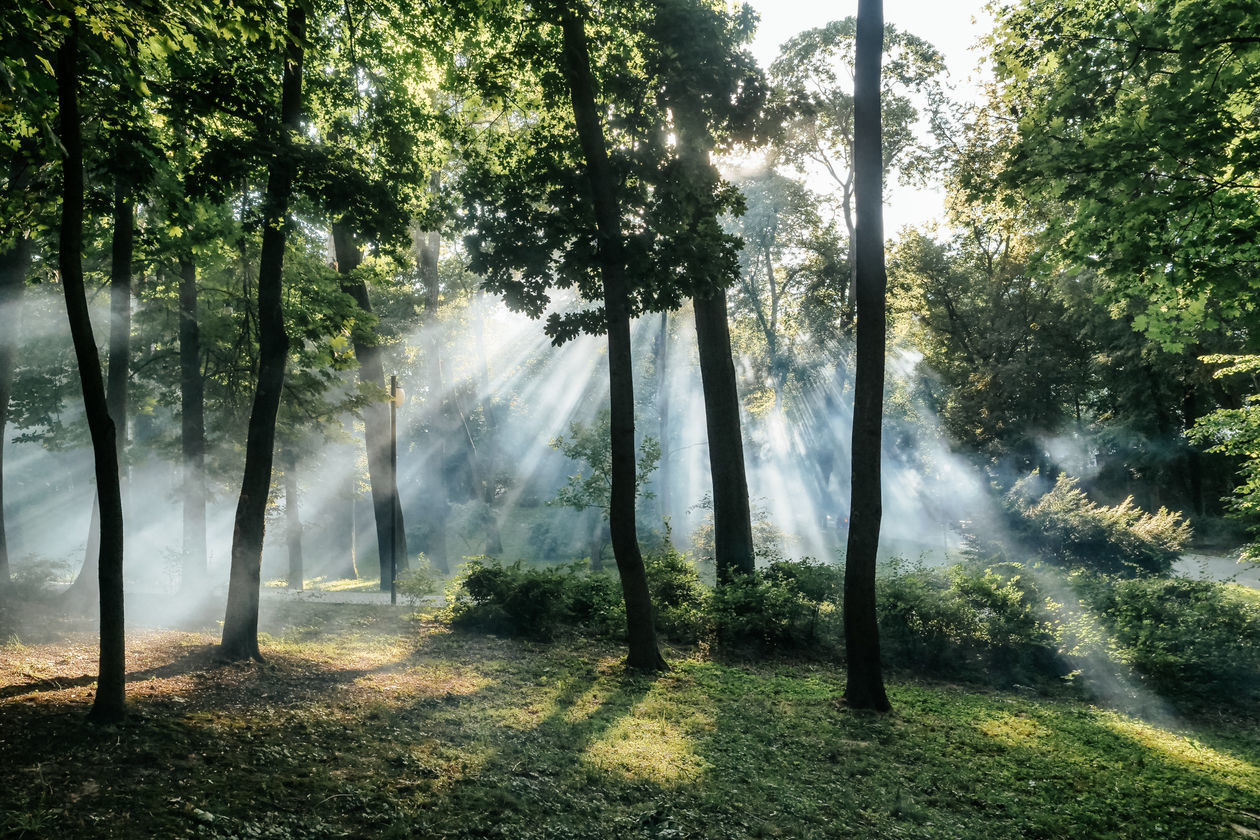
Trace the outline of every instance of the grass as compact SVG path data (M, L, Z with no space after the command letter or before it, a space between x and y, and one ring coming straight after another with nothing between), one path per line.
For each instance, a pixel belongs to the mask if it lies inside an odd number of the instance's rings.
M325 575L312 578L308 578L303 581L304 590L335 592L380 592L380 577L366 578L330 578ZM289 585L286 578L276 578L265 581L263 585L269 588L284 589Z
M576 640L547 645L456 633L382 606L264 602L265 664L217 664L210 630L133 632L129 650L131 719L121 727L93 728L82 723L94 686L95 640L83 631L26 644L14 635L0 649L0 837L521 838L956 838L1253 837L1260 833L1260 744L1249 724L1223 719L1164 728L1083 703L899 679L889 686L896 713L880 718L842 708L843 670L825 664L720 662L687 651L670 651L673 670L653 680L624 672L618 648Z

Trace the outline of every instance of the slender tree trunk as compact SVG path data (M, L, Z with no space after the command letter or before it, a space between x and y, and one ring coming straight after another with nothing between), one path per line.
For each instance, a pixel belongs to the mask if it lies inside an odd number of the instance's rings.
M302 525L299 512L299 493L297 471L297 456L294 450L290 449L286 451L285 468L286 537L288 553L288 588L294 590L303 590L304 570L302 548Z
M660 323L655 343L657 382L658 435L661 448L661 456L658 467L657 494L659 515L662 521L668 521L672 510L672 491L673 467L670 455L671 448L669 366L669 311L662 311L660 315Z
M590 533L589 546L588 550L591 570L597 572L602 572L604 568L603 555L603 550L609 539L609 524L598 510L594 510L591 517L593 524Z
M653 671L667 668L657 643L651 599L637 536L635 517L636 472L634 424L633 370L631 344L629 291L625 272L620 209L615 180L607 155L602 126L596 101L584 24L569 8L562 8L560 20L564 44L563 68L570 91L578 134L585 161L598 230L598 245L607 327L610 398L610 453L611 457L610 534L627 610L628 664L631 668Z
M128 436L128 423L127 419L131 321L132 278L131 272L134 246L135 201L129 194L127 183L119 182L115 184L113 216L114 227L111 252L110 305L111 312L110 323L107 399L110 415L114 422L121 465L123 452Z
M377 539L381 591L389 591L390 552L396 552L400 569L406 567L407 549L403 517L393 465L390 459L390 429L388 404L383 401L373 401L362 409L370 488ZM361 253L351 232L338 222L332 228L334 248L343 292L351 296L365 314L372 315L372 309L367 288L362 278L353 273L361 261ZM379 347L356 332L353 345L358 362L360 383L374 390L383 391L385 382ZM391 527L395 521L398 526L396 530Z
M120 180L115 183L113 210L113 232L111 250L109 344L106 385L106 398L109 412L115 427L115 438L120 466L120 483L124 479L126 472L123 459L126 440L130 349L132 280L131 271L134 248L134 202L128 194L127 185ZM66 595L71 602L87 608L99 597L98 591L100 539L100 499L94 499L83 566Z
M709 295L697 295L693 300L705 407L713 497L715 540L715 561L718 583L731 583L737 576L751 574L755 568L754 545L739 412L740 406L731 349L725 292L715 288Z
M750 508L740 422L740 405L731 348L725 291L719 284L694 295L693 304L705 409L713 498L715 542L715 565L719 584L731 583L737 576L753 574L755 561ZM702 111L699 104L682 98L675 104L674 111L680 158L697 184L715 185L719 177L710 160L711 141L706 128L698 116ZM772 296L772 330L777 324L778 300L777 285L769 277Z
M3 470L4 445L8 411L11 394L21 308L27 274L31 263L30 242L24 233L18 233L12 247L0 256L0 322L9 325L0 336L0 594L11 581L6 525L4 517Z
M844 696L849 707L885 711L890 709L882 678L876 606L875 573L882 514L881 492L881 438L885 340L885 273L883 249L880 77L883 31L882 0L859 0L856 40L855 78L856 276L856 372L852 440L852 486L844 593L844 618L848 675Z
M449 516L449 494L445 479L448 431L445 415L447 410L443 398L443 382L438 309L440 294L439 266L441 238L437 231L421 231L415 236L420 275L425 290L424 305L426 375L429 397L430 427L434 436L432 449L436 467L428 477L430 521L427 555L434 567L444 572L449 568L446 522ZM440 187L440 174L434 171L430 179L430 189L435 195Z
M57 80L59 111L59 138L63 151L63 197L59 252L59 266L93 449L98 494L101 510L101 547L98 561L100 601L100 652L97 690L89 719L98 722L114 722L125 717L125 651L123 573L123 517L115 426L110 414L85 293L81 259L84 196L81 121L78 104L78 20L72 20L71 31L57 55Z
M179 318L181 409L181 443L183 474L183 561L181 584L185 591L191 591L204 581L207 571L206 543L207 539L206 513L204 391L201 363L201 344L198 317L198 304L196 266L192 254L180 257Z
M303 48L307 18L303 4L294 0L287 13L287 44L282 86L282 145L270 164L263 212L264 224L258 279L259 349L258 379L248 427L244 473L234 523L229 591L220 651L226 659L262 659L258 644L258 606L266 506L271 480L276 421L289 342L285 329L282 304L282 275L288 209L296 165L290 143L300 128Z
M358 522L357 509L357 501L358 497L357 480L352 477L351 484L349 515L350 540L349 549L352 575L355 580L359 579L357 548Z
M472 322L474 334L475 351L478 359L483 421L485 428L485 441L478 451L480 462L481 490L486 508L486 534L484 550L485 554L492 557L502 554L503 550L496 508L496 492L495 471L497 462L495 441L498 430L497 413L490 387L488 366L484 338L484 294L479 292L477 296L477 312Z

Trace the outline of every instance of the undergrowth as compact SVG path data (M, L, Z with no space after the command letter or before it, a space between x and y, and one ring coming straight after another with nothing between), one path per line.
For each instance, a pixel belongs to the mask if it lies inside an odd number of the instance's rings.
M899 679L889 685L895 712L887 717L848 713L840 703L845 673L825 661L722 661L674 649L670 673L652 680L624 672L618 645L574 636L546 643L448 631L441 626L402 621L386 607L268 603L263 617L265 665L220 665L212 657L213 633L135 633L129 648L130 721L119 727L89 728L81 722L92 692L93 638L88 634L0 651L0 763L7 771L0 793L0 836L15 838L451 838L813 838L1239 837L1260 830L1260 749L1250 727L1226 722L1155 724L1076 702Z

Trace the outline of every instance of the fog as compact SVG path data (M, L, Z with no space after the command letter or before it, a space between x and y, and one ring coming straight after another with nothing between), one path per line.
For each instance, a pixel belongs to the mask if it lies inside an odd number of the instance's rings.
M554 348L537 321L510 312L497 301L476 295L465 307L387 348L387 373L397 373L406 396L398 411L398 472L410 556L431 551L437 530L445 531L449 568L484 552L489 517L499 524L505 561L568 563L589 557L596 513L555 505L556 491L589 466L567 458L551 444L575 423L591 424L607 406L605 339L586 335ZM749 486L763 561L777 557L841 560L846 536L851 395L850 353L842 349L814 375L743 418ZM667 530L674 545L703 561L711 523L708 453L694 330L689 309L668 314L662 343L662 315L649 315L634 322L637 434L658 439L662 454L639 502L640 531L646 548L660 543ZM70 398L54 410L55 426L23 430L8 426L5 445L5 499L10 555L16 573L39 572L67 582L78 573L87 546L93 495L93 465L78 399ZM306 579L376 578L379 569L361 420L351 413L277 444L296 446ZM940 563L959 547L956 526L985 496L983 478L948 451L930 417L923 412L891 421L886 434L882 554ZM141 387L125 453L126 580L129 592L180 593L182 523L177 407L146 398ZM210 441L207 580L200 597L224 598L245 432L243 427ZM29 323L41 345L21 374L29 383L39 365L70 351L66 329L55 324L52 296L36 293ZM279 581L287 574L282 457L277 456L264 555L264 581ZM890 390L912 393L918 355L904 351L889 358ZM741 394L766 384L749 381L753 364L740 358ZM432 382L432 348L439 348L441 382ZM353 388L353 369L341 388Z

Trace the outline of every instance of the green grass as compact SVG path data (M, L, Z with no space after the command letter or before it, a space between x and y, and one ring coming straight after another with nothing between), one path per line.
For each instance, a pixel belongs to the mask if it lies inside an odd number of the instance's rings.
M222 665L213 661L211 633L136 633L131 642L131 721L118 728L85 726L95 654L87 634L39 645L11 640L0 649L0 837L529 838L957 838L1250 837L1260 830L1260 744L1248 724L1226 720L1158 726L1082 703L900 680L889 686L895 714L880 717L846 711L840 704L843 671L819 663L723 663L680 650L669 653L674 670L653 680L623 672L618 648L578 640L548 645L453 633L382 607L268 603L264 617L266 665Z
M305 590L339 592L380 592L380 577L366 578L329 578L325 576L314 577L303 580L303 586ZM287 578L275 578L264 582L265 587L282 589L287 588Z

